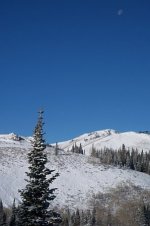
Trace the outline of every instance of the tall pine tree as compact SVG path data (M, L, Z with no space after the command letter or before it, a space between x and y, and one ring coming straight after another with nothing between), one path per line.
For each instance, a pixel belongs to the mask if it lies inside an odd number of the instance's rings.
M55 180L59 173L53 174L54 170L47 169L45 165L47 162L47 156L44 151L46 147L45 142L43 138L43 111L40 111L38 121L34 131L33 140L32 144L33 148L30 153L28 153L29 172L26 172L28 179L26 180L27 182L25 189L21 190L20 193L22 200L22 202L19 207L18 216L18 226L44 226L53 225L53 211L49 211L48 209L51 201L55 199L54 190L55 192L56 188L49 188L49 185Z
M0 226L5 226L6 224L6 215L4 211L3 206L2 200L0 200Z
M15 204L15 198L12 206L12 211L10 219L9 226L17 226L16 222L16 218L17 210Z

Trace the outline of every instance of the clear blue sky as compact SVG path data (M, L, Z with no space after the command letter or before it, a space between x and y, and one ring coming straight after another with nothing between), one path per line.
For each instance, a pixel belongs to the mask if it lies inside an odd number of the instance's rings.
M108 128L112 128L120 131L135 130L150 130L150 1L148 0L77 0L10 0L0 1L0 113L0 133L8 133L13 132L23 135L32 135L33 130L37 119L37 111L41 106L45 109L45 123L46 141L53 142L68 139L86 132Z

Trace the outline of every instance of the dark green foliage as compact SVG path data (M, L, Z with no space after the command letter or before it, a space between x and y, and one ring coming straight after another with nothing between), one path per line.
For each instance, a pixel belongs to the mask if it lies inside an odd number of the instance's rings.
M80 224L80 214L78 209L77 208L75 215L75 221L73 226L79 226Z
M6 213L4 212L2 200L0 200L0 226L5 226L6 224Z
M81 142L79 148L76 144L75 142L75 145L72 146L71 152L80 154L84 154L84 151L81 144Z
M95 226L96 222L96 208L94 206L92 213L91 225L94 226Z
M86 211L79 211L79 209L78 209L75 211L71 213L69 212L71 211L65 211L62 215L62 223L59 225L64 226L97 226L96 221L96 208L94 208L93 211L88 210Z
M53 220L56 221L53 211L47 211L51 201L56 197L54 193L56 188L49 189L49 185L57 178L58 174L51 175L55 171L44 167L47 162L47 156L44 150L46 147L45 142L43 138L43 123L42 112L40 112L38 121L34 131L33 140L33 145L32 143L33 148L29 154L28 152L29 172L26 172L28 179L26 180L27 182L25 189L21 190L20 193L22 200L22 202L19 207L18 216L18 226L44 226L53 225ZM48 178L47 176L52 176Z
M97 205L92 209L94 210L86 210L82 211L77 209L77 210L71 213L69 211L67 212L65 211L62 215L62 222L59 226L150 226L150 210L149 205L144 203L142 200L138 201L131 200L124 203L119 203L122 205L118 205L117 211L115 208L115 212L111 207L107 207L99 205Z
M3 205L1 200L0 202L0 226L16 226L21 225L18 220L18 209L15 205L15 201L14 200L13 204L11 208L3 208ZM49 211L49 218L47 219L48 225L49 226L60 226L61 221L60 214L57 213L53 211ZM36 224L32 224L33 226ZM38 225L42 225L44 224L40 224ZM66 226L68 225L63 225ZM47 225L46 223L45 225Z
M17 218L16 220L17 210L15 204L15 200L14 200L12 208L12 214L11 214L9 226L17 226Z
M144 221L145 225L146 226L150 226L150 204L145 205L147 204L143 204L143 211L144 219L145 223Z
M101 162L105 164L108 164L116 166L125 167L130 168L130 169L150 174L150 151L148 152L143 153L143 150L140 154L136 148L136 150L132 149L132 151L127 150L124 144L123 144L121 149L117 150L106 148L99 150L94 149L96 148L92 148L91 156L95 157L100 158Z

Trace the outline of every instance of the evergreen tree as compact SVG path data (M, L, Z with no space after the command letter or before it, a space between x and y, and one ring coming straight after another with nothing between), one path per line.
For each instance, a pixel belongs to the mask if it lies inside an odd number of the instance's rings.
M150 226L150 205L149 204L145 205L144 203L143 207L144 221L145 225L144 223L145 226Z
M96 208L94 206L92 213L92 226L95 226L96 224Z
M16 226L17 225L16 222L16 216L17 210L15 204L15 198L13 203L11 216L9 226Z
M87 210L87 214L86 212L87 216L87 225L85 226L91 226L92 224L92 216L90 210Z
M75 212L73 212L73 214L71 216L70 222L71 226L74 226L75 222Z
M0 226L5 226L6 224L6 215L4 211L3 206L2 200L0 200Z
M80 226L80 214L78 209L77 208L75 215L75 221L74 226Z
M33 140L32 144L33 148L29 154L28 152L29 172L26 172L28 179L26 180L27 182L25 189L21 190L20 193L22 200L22 202L19 207L18 216L18 226L42 226L53 225L53 218L55 218L53 211L47 211L51 201L55 198L54 191L57 189L55 188L50 189L49 186L58 175L58 173L51 175L54 171L46 168L45 164L47 163L47 156L44 152L46 147L45 142L43 138L43 116L42 118L43 111L40 111L38 121L34 131ZM49 178L46 177L49 175Z
M56 141L55 152L56 157L58 154L58 143Z
M82 210L80 220L80 226L84 226L87 225L87 217L86 213Z
M83 154L83 149L81 144L80 142L79 150L79 154Z
M1 199L0 201L0 226L4 225L3 224L3 204Z

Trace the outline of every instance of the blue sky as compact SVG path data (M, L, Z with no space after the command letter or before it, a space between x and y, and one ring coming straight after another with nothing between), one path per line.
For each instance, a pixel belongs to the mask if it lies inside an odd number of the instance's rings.
M120 131L135 130L150 130L150 124L150 26L150 2L147 0L113 0L77 0L73 1L59 0L13 0L0 1L0 102L1 106L0 129L0 133L8 133L13 132L23 135L32 135L33 130L37 119L37 112L40 107L45 108L45 114L44 119L45 123L46 141L51 142L65 140L86 132L108 128L112 128Z

